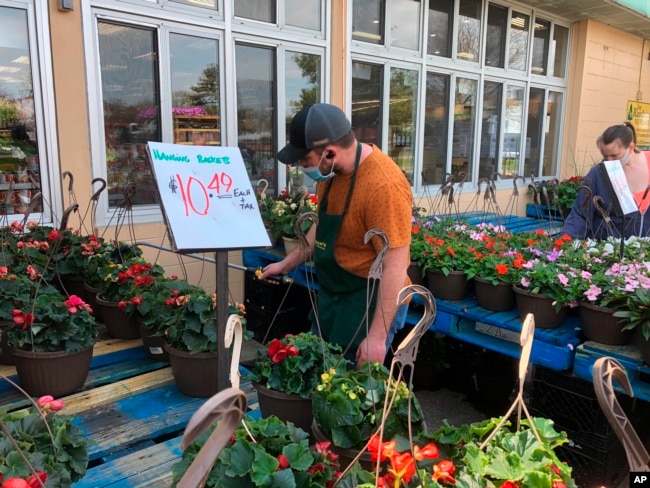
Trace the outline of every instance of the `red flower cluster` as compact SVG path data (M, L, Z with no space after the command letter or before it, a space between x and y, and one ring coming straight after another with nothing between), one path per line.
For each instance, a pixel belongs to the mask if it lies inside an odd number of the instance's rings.
M395 450L396 444L394 440L380 443L379 438L376 434L370 438L368 446L372 461L377 461L378 457L382 461L389 459L390 463L387 473L377 479L377 487L402 487L409 483L417 469L416 462L426 459L436 459L440 456L437 447L432 442L421 448L415 444L413 454L409 452L400 453ZM433 465L432 479L442 484L455 484L455 480L452 476L455 470L455 465L449 460L443 460Z
M274 339L269 345L268 350L268 354L271 358L273 363L278 363L284 360L288 356L297 356L299 353L298 349L293 345L283 345L280 339Z
M75 295L71 295L68 300L64 302L68 309L69 313L73 314L81 310L86 310L91 314L93 312L90 306L79 297Z
M17 309L13 309L11 313L12 314L14 323L21 326L23 331L30 327L32 323L34 323L36 319L33 313L25 313L22 311Z
M155 277L148 275L151 271L152 266L149 262L144 264L136 263L132 265L125 271L118 274L118 280L121 285L131 281L138 287L146 287L153 283Z
M1 488L39 488L44 485L47 478L47 472L37 471L35 475L32 475L26 479L18 478L13 477L3 481L4 474L0 473L0 483L2 483Z

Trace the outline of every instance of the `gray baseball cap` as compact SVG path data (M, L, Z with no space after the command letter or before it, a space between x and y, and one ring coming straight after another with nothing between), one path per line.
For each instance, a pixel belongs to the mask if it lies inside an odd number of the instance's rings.
M329 104L322 103L308 106L302 109L293 117L289 129L289 143L276 155L279 161L288 164L295 164L315 147L322 146L339 140L351 130L351 124L344 113L339 107Z

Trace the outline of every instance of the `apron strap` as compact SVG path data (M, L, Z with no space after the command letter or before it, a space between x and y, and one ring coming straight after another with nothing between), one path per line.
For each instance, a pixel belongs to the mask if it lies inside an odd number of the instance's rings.
M354 171L352 176L343 211L341 215L342 217L346 214L351 200L352 192L356 180L357 170L360 163L360 159L362 148L362 143L358 141L357 146ZM332 184L332 180L330 179L327 184L328 185L325 191L322 201L321 206L323 211L326 211L328 203L329 193Z

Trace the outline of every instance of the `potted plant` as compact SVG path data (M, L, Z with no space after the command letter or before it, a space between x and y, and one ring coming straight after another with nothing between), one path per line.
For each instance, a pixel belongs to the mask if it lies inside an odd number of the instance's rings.
M525 262L524 257L512 243L512 235L503 226L484 223L475 226L475 230L471 234L472 244L471 249L475 254L475 258L470 265L471 272L474 276L476 300L481 307L493 311L506 311L515 308L516 302L512 285L516 278L516 272Z
M325 341L311 332L304 332L296 335L287 335L283 338L270 341L265 348L259 349L257 360L251 372L250 377L257 392L260 409L263 416L275 415L283 420L292 422L307 431L311 428L312 418L311 396L314 390L320 383L321 375L333 368L345 368L348 364L341 355L341 348Z
M581 321L583 334L590 340L611 345L624 345L632 340L632 330L625 327L625 318L615 314L618 310L623 311L627 310L628 299L637 289L650 287L650 268L646 257L647 243L636 238L630 240L622 256L612 241L577 241L573 249L568 253L570 269L558 276L577 305Z
M283 486L301 488L320 488L331 485L337 478L338 464L337 455L329 450L329 443L318 443L310 447L308 436L303 430L281 421L275 416L253 420L246 419L246 428L241 425L233 435L231 441L220 454L206 481L205 487L221 487L226 488ZM196 457L199 451L215 426L202 434L201 438L186 448L180 461L172 467L174 488Z
M170 326L175 324L179 319L182 313L179 302L183 300L186 295L203 291L200 287L190 284L186 281L173 276L169 277L164 276L155 278L149 286L140 288L134 291L139 294L122 301L118 306L122 306L127 315L133 317L137 325L145 347L150 358L156 360L169 361L168 353L164 349L164 331Z
M269 227L273 235L284 238L285 242L297 241L297 234L295 228L296 221L301 214L308 212L315 212L317 209L317 196L307 192L289 193L285 188L274 200L270 208L269 221ZM311 221L304 221L302 224L302 231L307 232L311 225ZM290 252L285 247L285 251Z
M554 192L553 205L559 208L564 218L567 217L573 206L578 194L579 188L584 185L584 176L575 175L561 181L554 188Z
M12 311L18 307L26 306L32 299L36 291L36 284L25 275L16 275L9 272L7 266L0 266L0 364L15 365L15 359L8 344L7 336L9 328L14 325Z
M499 430L495 431L501 419L493 418L456 427L446 423L430 436L442 454L455 465L454 476L457 486L475 486L513 488L520 486L533 486L541 488L573 488L577 485L571 477L571 468L559 459L556 449L569 442L566 433L556 431L552 420L544 418L533 418L533 425L526 419L522 419L520 428L513 428L508 420ZM533 427L539 436L534 435Z
M448 300L459 300L465 297L469 291L469 280L473 277L471 264L475 258L470 235L471 227L466 224L453 222L449 219L434 219L423 237L421 249L416 249L416 263L420 265L426 274L429 289L436 298Z
M495 431L501 419L492 418L482 421L455 427L446 423L433 434L423 436L415 441L413 446L391 440L384 442L374 438L368 447L374 459L387 460L376 478L374 469L371 473L361 471L355 473L359 488L371 488L377 486L389 486L399 488L429 488L445 486L500 488L534 487L543 488L575 488L576 484L571 476L572 469L560 460L555 450L569 441L565 433L555 431L552 420L534 417L533 422L538 436L533 432L530 422L523 420L520 429L513 429L508 421L499 430Z
M103 239L92 234L82 234L78 231L64 230L52 230L54 254L52 259L56 277L55 284L60 285L64 293L77 295L88 300L89 291L84 286L85 282L92 279L96 275L98 259L90 259L96 255L109 254L114 247L105 243Z
M427 331L420 340L418 351L414 365L413 376L413 386L414 390L423 389L433 391L441 387L443 382L443 373L449 366L445 358L445 342L440 334L433 331Z
M28 408L12 412L0 412L0 482L5 486L22 486L32 488L41 488L41 482L53 487L67 488L84 476L89 461L87 437L81 429L73 423L74 417L61 414L63 402L48 395L40 398ZM25 484L15 480L14 484L9 484L11 479L24 480Z
M637 331L639 349L641 357L645 364L650 365L650 289L640 287L627 297L625 309L614 312L614 316L624 321L623 330Z
M218 391L217 358L217 351L216 294L209 294L201 289L184 295L180 295L169 301L167 306L174 310L177 315L170 322L164 333L164 346L169 355L172 370L178 389L184 394L195 397L208 397L213 395ZM229 314L237 314L245 325L245 309L243 304L229 304Z
M163 276L164 270L160 265L151 263L143 257L129 259L119 264L111 263L100 271L104 279L101 284L102 291L96 297L98 307L102 308L102 315L109 335L114 338L123 339L134 339L140 337L140 332L133 318L133 314L126 313L127 303L139 296L146 290L153 285L156 279Z
M517 278L513 288L516 295L517 306L522 318L529 313L534 313L536 320L536 328L557 328L565 318L567 311L566 305L571 301L571 295L566 289L559 276L569 269L565 252L571 245L572 240L567 234L555 239L550 239L544 231L540 230L531 233L525 233L516 237L526 244L520 249L525 261L517 271Z
M8 344L15 359L17 372L23 388L32 395L36 396L48 393L61 396L71 393L83 385L89 371L92 358L93 347L97 334L97 326L89 305L75 295L67 297L52 287L44 287L36 292L30 302L12 310L14 326L8 328Z
M331 369L321 376L321 382L313 393L312 402L314 421L312 430L317 440L331 440L335 452L351 461L359 450L363 450L371 436L376 433L380 425L384 410L384 404L387 388L391 396L395 394L395 400L384 424L383 438L391 439L399 435L407 437L409 430L409 420L413 432L417 434L424 431L423 415L417 400L404 382L398 382L389 376L389 370L378 362L365 362L358 370L348 369L341 371Z

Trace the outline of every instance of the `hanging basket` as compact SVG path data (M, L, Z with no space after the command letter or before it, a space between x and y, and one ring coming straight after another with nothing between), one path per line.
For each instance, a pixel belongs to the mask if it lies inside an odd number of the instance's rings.
M422 268L419 264L411 263L407 269L407 274L412 284L416 285L420 285L428 288L428 284L426 274L423 276Z
M313 419L311 398L303 398L296 394L290 394L270 389L256 382L252 382L257 394L260 411L263 417L268 417L273 415L284 421L289 421L293 423L309 434Z
M7 332L8 328L13 325L13 321L1 320L0 323L0 364L7 365L15 365L15 358L10 347L8 343Z
M100 293L96 298L97 306L101 311L102 317L108 333L112 338L128 340L140 338L140 332L133 318L128 315L125 311L119 308L118 302L105 301Z
M12 353L15 357L17 373L20 381L20 385L29 395L38 397L47 394L58 398L73 393L83 385L89 372L93 353L93 345L80 351L69 353L63 351L51 352L41 352L25 351L12 348Z
M343 471L349 466L359 453L358 449L342 448L337 446L332 443L330 446L331 451L339 455L339 460L340 470ZM374 472L375 467L371 457L372 456L370 452L366 450L361 455L358 461L362 468L368 471ZM316 421L317 420L313 420L311 429L315 440L319 442L331 441L321 430Z
M516 296L516 302L520 317L523 320L528 313L533 313L535 320L535 327L543 329L551 329L559 327L566 317L567 312L567 308L563 307L558 311L556 311L553 300L541 294L533 293L515 286L512 286Z
M156 331L148 329L143 325L142 318L136 315L135 320L146 351L149 358L156 361L169 362L169 354L164 348L165 340L162 335L155 335Z
M475 294L477 302L481 307L487 310L499 312L513 310L516 306L516 298L511 283L501 282L494 285L488 280L478 277L474 277Z
M208 352L192 354L174 348L165 342L164 347L169 355L172 371L178 390L185 395L192 397L197 397L204 398L212 396L218 392L218 356Z
M611 308L603 307L587 302L580 301L578 309L583 334L589 340L608 345L625 345L631 342L633 335L633 330L621 330L626 323L626 319L620 319L612 315L616 311Z
M435 298L446 300L460 300L465 298L469 292L469 281L465 272L461 271L451 271L446 277L442 272L429 270L427 272L428 288Z

